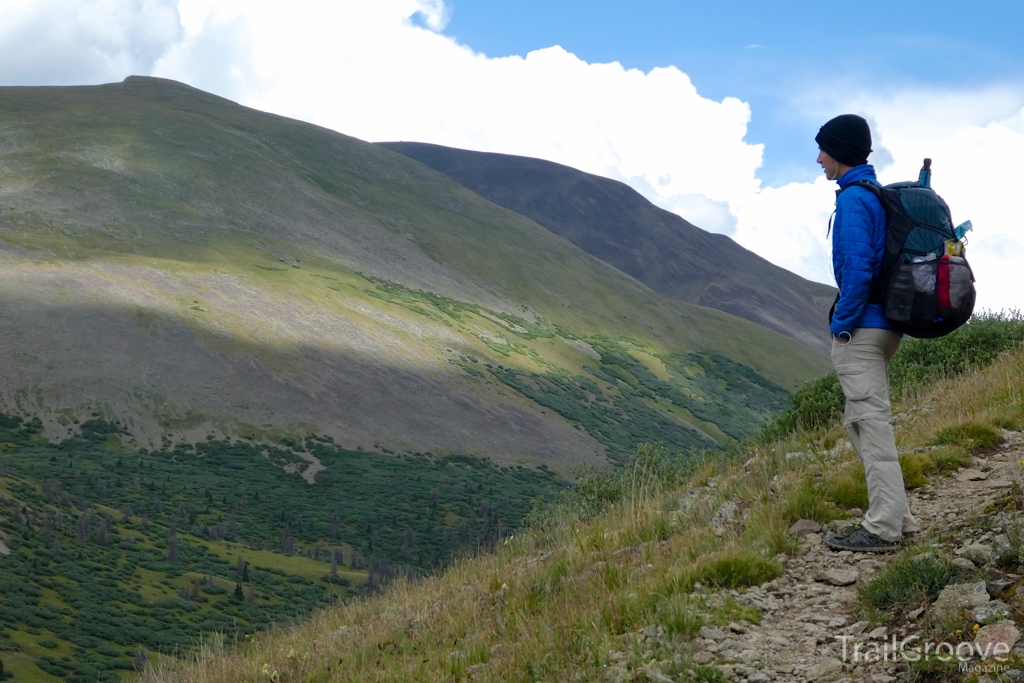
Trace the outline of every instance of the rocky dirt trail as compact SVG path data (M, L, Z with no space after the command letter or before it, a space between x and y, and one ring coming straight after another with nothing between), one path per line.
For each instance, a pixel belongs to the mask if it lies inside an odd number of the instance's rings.
M783 576L759 587L724 594L763 613L761 624L732 623L726 628L703 627L695 641L694 662L715 667L728 679L751 683L820 681L885 683L915 678L908 664L899 658L872 662L864 655L921 632L931 611L941 608L968 609L979 624L1003 622L977 631L976 642L999 637L1013 646L1017 636L1016 624L1024 623L1024 615L989 596L1021 579L989 568L986 582L965 583L947 587L935 605L906 614L903 625L871 628L856 607L858 590L888 565L886 555L830 551L821 541L826 530L809 521L798 522L791 532L803 536L802 554L785 561ZM922 546L942 549L953 556L957 570L968 576L989 564L1007 542L1005 525L1011 521L1006 513L986 514L984 509L1021 479L1024 439L1020 433L1006 432L1007 442L995 452L975 459L973 467L948 477L934 476L930 485L911 492L911 509L922 527ZM1003 680L1024 680L1024 671L1002 666ZM1017 644L1015 654L1024 654L1024 648ZM832 523L838 528L850 521Z

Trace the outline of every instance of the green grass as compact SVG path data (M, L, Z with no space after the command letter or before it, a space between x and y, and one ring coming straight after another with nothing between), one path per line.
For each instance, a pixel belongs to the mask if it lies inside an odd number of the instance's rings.
M949 582L952 576L951 567L945 560L931 556L919 558L908 553L896 560L880 575L859 591L859 598L865 607L887 613L899 609L907 610L927 604L936 599L941 591Z
M815 521L823 525L833 520L843 518L846 514L837 506L835 501L827 499L824 488L814 476L806 476L788 492L783 505L783 517L791 523L801 519L807 519Z
M943 428L936 433L934 440L936 444L956 446L969 451L977 451L990 450L1003 443L1005 438L996 427L988 424L973 421Z
M685 583L691 585L697 583L718 588L740 588L764 583L782 574L782 569L776 563L746 549L727 549L713 554L698 561L695 567L687 571Z

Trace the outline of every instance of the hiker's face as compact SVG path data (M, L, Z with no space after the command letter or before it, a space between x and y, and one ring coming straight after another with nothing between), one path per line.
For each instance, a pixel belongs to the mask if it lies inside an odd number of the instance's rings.
M829 180L836 180L839 176L839 166L838 162L825 152L823 150L819 150L819 154L816 161L821 165L824 173Z

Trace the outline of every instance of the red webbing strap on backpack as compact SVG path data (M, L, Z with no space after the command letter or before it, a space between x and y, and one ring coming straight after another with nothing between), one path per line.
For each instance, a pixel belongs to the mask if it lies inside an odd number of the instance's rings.
M937 287L938 305L940 311L947 311L952 308L950 293L950 256L944 254L937 265Z

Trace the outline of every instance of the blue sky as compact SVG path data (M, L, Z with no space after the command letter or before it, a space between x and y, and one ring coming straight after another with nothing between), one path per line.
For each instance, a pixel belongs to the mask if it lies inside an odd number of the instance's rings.
M967 2L950 0L825 3L802 0L779 2L720 0L715 2L578 0L456 0L449 4L450 20L443 33L490 57L520 55L557 44L590 63L616 62L645 71L673 64L688 75L703 96L719 100L730 95L750 103L752 112L747 141L766 144L760 176L770 186L817 176L815 134L820 123L792 109L793 93L835 87L893 90L911 87L974 88L988 84L1022 83L1024 75L1024 1Z
M954 221L973 220L969 256L978 276L979 306L1024 309L1019 274L1024 266L1024 232L1016 199L1020 183L1015 170L1024 156L1024 1L965 3L951 0L829 3L720 0L716 2L523 0L33 0L0 3L0 85L69 85L119 81L133 73L174 79L256 108L314 123L369 141L414 140L463 148L543 158L627 183L654 203L709 231L723 233L770 261L815 281L832 282L830 244L825 232L836 189L817 168L814 136L822 122L843 112L865 115L873 126L875 154L870 157L884 183L916 177L924 156L934 158L933 186L951 204Z

